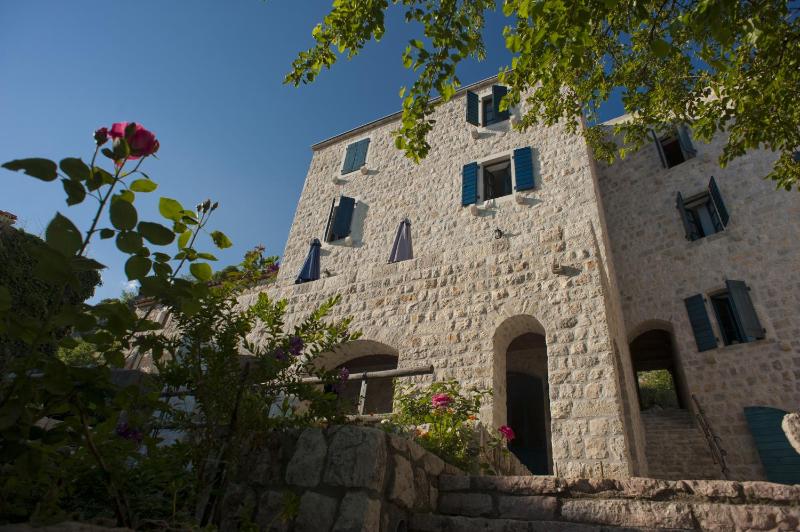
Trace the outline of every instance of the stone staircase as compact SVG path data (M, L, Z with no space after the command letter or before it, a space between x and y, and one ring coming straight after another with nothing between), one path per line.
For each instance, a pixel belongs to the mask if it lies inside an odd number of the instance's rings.
M649 477L674 480L687 478L700 479L722 479L720 466L714 462L709 446L701 430L697 425L691 412L684 409L651 409L642 412L641 415L645 430L646 454L649 470Z
M456 476L442 475L439 479L439 496L435 513L418 513L411 516L408 528L410 532L470 531L503 532L631 530L800 530L800 486L787 486L763 482L704 481L700 480L672 481L638 478L620 480L610 479L568 479L545 476L505 477Z

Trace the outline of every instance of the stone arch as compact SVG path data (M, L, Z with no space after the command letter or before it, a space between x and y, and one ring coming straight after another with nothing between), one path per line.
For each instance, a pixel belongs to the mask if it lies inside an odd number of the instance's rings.
M494 368L494 421L496 426L507 424L516 432L517 438L509 444L509 449L535 474L547 474L552 472L552 454L547 345L545 328L538 319L526 313L505 318L497 327L493 336Z
M317 364L326 369L334 369L347 368L351 374L356 373L397 369L399 360L397 349L378 341L358 339L341 345L333 351L321 355ZM368 380L365 408L366 414L391 412L393 397L393 379L389 377ZM345 412L351 414L356 414L361 385L361 380L353 380L346 383L338 392Z
M670 322L657 319L643 321L630 331L628 337L631 360L640 408L647 407L642 402L643 398L640 386L641 373L651 371L666 371L671 377L674 390L676 406L685 409L690 407L690 396L685 380L683 369L677 354L677 345L675 339L673 326Z

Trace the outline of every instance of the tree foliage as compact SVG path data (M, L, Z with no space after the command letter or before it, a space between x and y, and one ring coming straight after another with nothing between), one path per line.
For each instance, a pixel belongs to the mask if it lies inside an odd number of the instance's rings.
M800 3L783 0L505 0L501 7L509 22L504 31L505 45L513 55L512 63L500 73L501 81L510 87L502 108L525 102L524 115L516 127L523 129L542 123L550 125L563 119L571 131L581 131L598 157L608 161L644 144L650 130L676 121L691 124L695 136L707 142L717 132L727 132L727 142L719 160L721 166L753 149L764 148L781 153L769 177L788 190L800 179L800 50ZM353 57L371 40L379 40L385 31L384 13L393 6L405 10L406 21L420 23L423 35L411 40L403 53L404 65L419 73L412 87L401 89L402 119L395 144L416 162L427 156L435 106L450 99L460 85L455 66L466 58L484 59L484 13L497 8L495 0L337 0L324 20L313 29L314 47L300 53L285 81L296 84L313 82L323 68L330 68L340 56ZM598 122L598 110L617 90L631 119L614 125L613 132L622 142L617 146Z

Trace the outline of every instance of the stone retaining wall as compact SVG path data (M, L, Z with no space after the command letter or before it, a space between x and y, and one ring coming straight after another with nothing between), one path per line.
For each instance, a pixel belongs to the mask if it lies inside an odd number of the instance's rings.
M617 479L571 479L538 476L520 477L475 477L442 475L439 480L439 498L438 515L419 515L412 523L412 530L427 531L452 529L452 515L463 525L475 526L479 521L489 523L482 530L522 530L526 528L507 526L510 521L566 522L593 525L629 527L634 529L721 530L797 530L800 525L800 487L761 482L745 482L692 480L670 481L641 478Z
M266 440L252 443L251 448L243 457L222 502L222 530L237 530L253 523L259 530L282 531L395 531L404 530L412 513L434 511L438 498L438 476L443 473L459 475L460 471L413 442L377 429L353 426L338 426L327 429L309 428L298 434L277 435ZM283 521L281 515L287 515L290 519Z

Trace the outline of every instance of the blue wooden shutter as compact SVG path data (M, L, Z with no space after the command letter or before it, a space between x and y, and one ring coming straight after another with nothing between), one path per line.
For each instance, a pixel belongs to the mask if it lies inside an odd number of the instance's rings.
M724 203L714 177L711 177L708 187L709 193L721 221L724 227L727 227L729 220L729 214Z
M655 130L651 130L651 135L654 141L661 163L664 168L668 168L666 157L664 153L662 144Z
M717 341L710 322L702 294L697 294L684 300L691 327L692 327L698 350L700 352L716 348Z
M748 342L764 338L764 332L754 308L749 293L749 289L743 281L731 280L726 280L726 284L731 302L734 310L734 317L745 341Z
M699 238L699 234L696 227L689 217L689 215L683 201L682 195L678 191L676 201L676 207L679 211L684 226L686 239L692 241Z
M509 110L500 111L500 104L502 99L507 93L507 87L500 85L492 85L492 93L494 112L495 117L494 122L500 122L509 118Z
M332 225L336 210L335 207L336 199L335 201L335 197L332 201L326 226L323 238L324 242L330 242L333 240Z
M333 240L336 240L344 238L350 234L350 230L355 203L355 199L345 196L341 196L335 214L332 231L333 235Z
M676 131L679 144L684 154L687 159L695 157L697 152L692 143L688 127L684 125L678 126Z
M356 143L356 153L353 165L352 170L357 170L364 166L366 162L366 158L370 139L368 138L360 141Z
M462 172L462 205L464 206L476 203L478 196L478 164L474 162L464 165Z
M351 143L347 148L346 154L343 166L341 173L346 174L354 170L354 164L358 149L357 143Z
M759 406L744 407L744 412L747 423L756 445L768 481L787 484L800 484L800 454L797 453L788 440L781 426L782 420L787 412L775 408Z
M471 124L476 126L480 126L479 111L480 103L478 95L472 91L467 91L466 98L466 121Z
M531 147L518 148L514 150L514 161L516 188L517 191L532 189L535 187L533 167L532 151Z

